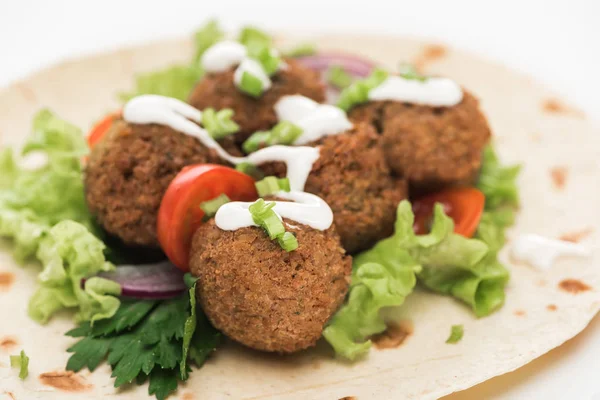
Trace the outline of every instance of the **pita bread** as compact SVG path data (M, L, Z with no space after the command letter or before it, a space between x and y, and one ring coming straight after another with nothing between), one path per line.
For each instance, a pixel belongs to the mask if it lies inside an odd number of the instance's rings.
M358 399L434 399L518 368L561 344L583 330L600 308L600 254L596 251L591 259L561 259L549 272L510 262L505 249L502 257L511 272L506 304L500 311L486 318L476 319L469 308L450 298L419 290L410 296L401 308L389 311L389 318L403 321L407 336L399 346L386 349L373 349L366 360L352 364L336 361L325 342L310 351L294 356L281 357L251 351L231 343L225 344L190 380L174 397L185 399L337 399L354 396ZM520 180L522 205L516 226L509 232L509 238L523 232L555 237L600 226L600 191L596 188L600 178L600 131L592 126L581 113L567 106L530 78L466 53L448 48L429 46L418 40L369 36L325 36L318 39L319 48L341 50L365 55L394 69L399 61L415 62L428 73L450 76L479 96L494 132L497 148L504 161L525 164ZM0 386L3 391L12 393L16 399L92 399L119 394L115 398L124 400L146 398L147 386L135 386L115 391L107 364L92 373L65 374L64 370L69 354L64 350L75 341L63 334L73 326L69 314L58 315L44 328L27 318L26 307L38 269L34 266L18 267L11 258L8 244L4 242L0 248L0 273L15 279L0 290L0 343L7 338L17 343L0 347ZM169 41L109 53L69 62L45 70L0 91L0 138L3 145L18 145L30 128L30 119L39 108L49 107L66 119L86 129L103 114L119 106L115 94L130 87L134 73L189 59L192 44L187 41ZM22 383L8 364L8 354L16 354L22 347L30 357L30 378ZM451 345L444 343L453 324L464 324L465 336L458 344ZM568 279L583 283L592 289L584 291L566 291L559 283ZM594 248L598 244L599 232L591 231L583 241ZM561 186L558 174L565 179Z

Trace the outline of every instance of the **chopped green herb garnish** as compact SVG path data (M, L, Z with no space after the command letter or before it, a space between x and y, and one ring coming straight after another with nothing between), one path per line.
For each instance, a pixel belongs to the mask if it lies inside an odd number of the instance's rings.
M27 379L28 373L29 358L22 349L19 355L14 355L10 356L10 364L12 368L19 368L19 378L22 380Z
M446 341L447 342L445 343L454 344L458 342L462 339L464 333L464 329L463 325L454 325L451 327L451 331L450 335Z
M407 63L401 63L399 66L399 74L402 78L410 80L415 80L423 82L429 78L427 76L420 74L414 66L414 65Z
M269 47L263 44L255 44L247 47L248 51L248 56L258 61L262 66L265 72L269 76L271 76L277 72L281 64L282 60L278 53L275 49Z
M221 206L231 201L227 195L223 193L217 197L211 200L206 201L200 204L200 208L204 211L206 217L210 218L213 217Z
M297 239L293 233L289 232L285 232L284 234L277 238L277 240L279 244L286 252L290 252L296 250L298 247L298 243Z
M351 85L353 80L351 75L346 72L343 67L335 65L330 67L327 73L327 81L332 85L339 89L344 89Z
M292 58L297 57L309 56L313 55L317 53L316 46L314 43L302 43L284 53L286 55L284 56Z
M259 180L264 178L264 173L260 168L253 164L248 162L245 162L241 163L236 166L236 170L237 170L245 174L250 176L255 180Z
M291 145L302 135L303 131L300 127L288 121L281 121L271 131L262 131L256 132L245 141L242 146L243 150L248 154L258 150L261 148L276 145Z
M215 140L219 140L229 135L239 131L239 125L233 121L232 116L233 118L234 113L232 109L223 109L217 112L212 108L207 108L202 111L202 124L204 127Z
M388 78L388 72L381 69L375 69L369 77L355 82L343 90L340 95L338 102L338 107L339 107L346 111L359 104L367 102L370 90L382 84Z
M160 400L165 399L176 390L179 382L188 380L190 369L188 365L190 361L201 366L210 353L216 348L221 334L211 326L203 315L196 310L195 289L196 282L192 282L190 290L177 298L159 301L155 300L124 300L114 316L108 319L97 321L93 326L86 322L66 334L81 339L67 350L73 353L67 364L67 369L77 372L86 367L92 372L106 358L113 369L112 375L115 379L115 388L133 382L141 384L149 379L149 394Z
M256 188L259 196L264 197L275 194L281 191L290 192L290 184L288 178L278 178L274 176L269 176L255 183Z
M238 87L241 91L251 96L256 97L260 97L264 91L263 82L257 77L246 71L244 71L242 75L241 81Z
M283 222L273 209L275 202L265 202L263 198L259 199L248 208L253 218L254 222L265 230L271 240L277 240L278 243L285 251L290 252L296 249L298 245L296 237L291 232L285 232L285 228Z
M282 221L273 209L275 202L267 202L263 199L259 199L249 207L249 210L252 215L254 222L265 230L272 241L286 232Z

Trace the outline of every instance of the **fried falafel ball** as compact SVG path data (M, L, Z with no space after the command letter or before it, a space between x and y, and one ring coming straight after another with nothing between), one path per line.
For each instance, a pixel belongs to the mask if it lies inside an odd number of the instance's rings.
M212 324L230 338L251 348L269 352L290 353L302 350L315 345L326 323L342 304L349 288L352 265L351 257L346 256L333 226L324 232L284 219L285 228L296 235L300 247L290 253L283 250L276 241L272 241L260 227L247 227L232 231L224 231L218 228L213 220L202 225L193 236L190 257L191 274L198 277L197 292L198 300Z
M235 134L236 141L240 146L253 132L270 129L279 122L273 107L282 96L298 94L312 99L320 103L325 101L325 87L320 78L318 73L303 66L297 61L290 59L285 59L287 67L282 69L272 76L272 86L262 94L259 98L255 98L240 91L234 84L234 67L226 72L209 74L203 77L193 90L188 102L196 108L201 110L210 107L217 109L231 108L234 112L233 120L240 126L240 131Z
M336 229L340 236L343 247L351 254L370 248L378 241L393 234L397 206L400 201L409 197L406 182L402 179L393 179L386 163L380 138L372 126L365 124L356 124L353 129L341 134L325 137L307 145L320 147L320 157L315 163L305 185L305 191L321 197L332 208ZM286 166L281 163L260 165L266 175L286 176Z
M387 162L394 173L407 179L412 187L418 191L438 190L442 187L472 184L476 179L481 166L482 152L491 135L489 126L485 117L480 110L478 100L468 92L464 91L463 100L453 107L437 107L389 101L376 101L354 107L349 113L349 118L354 122L369 122L381 134Z
M117 237L126 245L159 248L156 230L157 216L162 198L172 180L185 166L198 163L208 163L225 164L214 151L208 149L197 139L174 130L166 126L152 124L148 125L130 124L122 120L117 120L99 143L94 146L85 170L85 188L87 205L91 213L96 217L97 221L108 233Z

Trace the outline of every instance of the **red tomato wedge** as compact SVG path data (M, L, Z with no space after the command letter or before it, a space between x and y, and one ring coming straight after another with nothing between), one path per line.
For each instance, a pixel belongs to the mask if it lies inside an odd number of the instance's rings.
M112 124L115 119L121 118L121 111L119 111L108 115L96 124L92 129L89 134L87 138L88 145L90 149L94 147L102 138L106 134L110 128Z
M415 216L414 229L417 234L427 234L430 230L430 225L433 215L433 211L435 203L442 203L445 213L454 220L455 225L454 232L467 237L472 237L476 230L482 215L485 201L485 197L482 192L474 188L458 188L454 189L450 189L413 200L413 211Z
M173 179L162 200L158 215L157 226L158 239L163 250L173 264L183 271L189 271L189 253L192 236L203 221L204 213L200 207L201 203L215 198L222 194L226 194L232 201L252 201L258 198L254 180L249 176L232 168L210 164L197 164L185 168Z

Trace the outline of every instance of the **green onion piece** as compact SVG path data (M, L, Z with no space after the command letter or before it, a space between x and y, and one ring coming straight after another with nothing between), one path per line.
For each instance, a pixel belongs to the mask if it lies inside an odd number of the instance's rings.
M248 51L248 56L257 60L262 66L268 76L271 76L277 72L282 61L282 60L277 51L274 49L265 45L265 44L257 42L253 42L246 46Z
M231 201L229 197L225 194L222 194L217 197L213 199L204 202L200 204L200 208L204 211L206 217L213 217L221 206Z
M275 126L271 131L260 131L253 134L243 143L242 148L248 154L256 151L261 148L279 144L282 145L292 145L302 133L304 131L299 126L287 121L282 121Z
M298 57L309 56L313 55L317 53L316 46L314 43L302 43L289 50L284 55L291 58Z
M19 378L22 380L27 379L28 373L29 357L25 354L24 350L21 350L20 355L16 355L10 356L10 361L11 367L15 368L19 368Z
M263 84L261 80L247 71L244 71L241 80L240 84L238 88L242 91L254 97L260 97L263 92Z
M446 341L447 342L445 343L454 344L458 342L462 339L464 333L464 329L463 325L454 325L451 327L451 331L450 335Z
M285 233L277 238L277 240L282 249L283 249L287 252L295 251L298 247L298 243L297 239L293 233L289 232L285 232Z
M219 140L229 135L239 131L239 125L232 120L234 113L232 109L223 109L217 112L212 108L203 109L202 116L202 124L204 127L215 140Z
M189 272L183 275L184 282L188 288L191 288L195 284L198 279L198 278L194 276L190 273Z
M269 140L271 136L271 131L258 131L253 134L243 143L242 148L246 154L254 152L264 147L266 147Z
M236 170L237 170L245 174L250 176L255 180L259 180L263 179L265 175L261 169L252 163L244 162L242 163L241 163L236 166Z
M368 101L368 97L370 90L382 84L387 79L388 75L387 71L380 69L375 69L369 77L355 82L343 90L340 95L337 106L346 111L357 105Z
M293 144L296 140L303 132L302 128L288 121L282 121L277 124L272 130L272 134L271 141L270 145L279 144L288 145Z
M272 39L270 35L263 31L255 27L251 26L245 26L241 31L238 38L239 42L246 46L251 45L263 45L267 47L271 47L272 43Z
M283 178L279 179L274 176L269 176L255 183L256 188L259 196L263 197L275 194L281 191L290 192L290 184L288 178Z
M352 76L345 71L343 67L335 65L330 67L327 73L327 79L330 84L340 89L344 89L352 84Z
M418 72L414 65L407 63L401 63L399 66L399 75L405 79L411 80L415 80L423 82L429 78L423 75Z
M264 199L259 199L249 207L249 210L255 223L265 229L270 239L272 240L285 233L285 229L283 223L273 209L275 202L265 202Z

